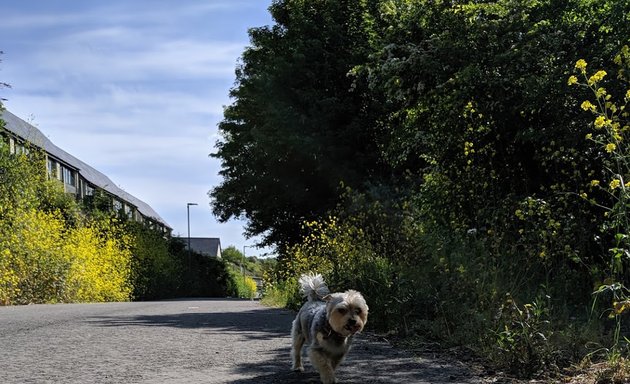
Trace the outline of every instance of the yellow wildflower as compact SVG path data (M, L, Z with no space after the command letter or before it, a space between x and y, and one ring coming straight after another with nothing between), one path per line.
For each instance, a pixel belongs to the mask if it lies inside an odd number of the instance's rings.
M602 80L607 74L605 71L601 70L597 72L588 79L588 85L592 85Z
M610 189L615 189L620 187L621 183L619 179L613 179L610 183L609 185Z
M585 72L587 64L585 60L581 59L580 59L576 62L575 67L575 68L580 70L583 72Z
M594 111L595 109L595 107L590 101L586 100L581 104L581 108L586 111L586 110L590 110Z
M592 180L591 182L591 186L598 186L600 183L600 181L598 180Z
M567 84L570 86L578 83L578 80L576 76L572 75L568 78Z
M602 128L606 123L606 118L603 116L598 116L595 120L594 124L597 129Z
M597 98L601 98L603 96L607 95L607 92L605 88L601 87L599 88L598 88L596 92L596 96ZM607 100L610 98L608 97L605 99Z
M464 155L467 156L470 154L476 153L475 152L474 148L474 144L471 142L466 141L464 144Z
M605 146L605 150L609 153L613 152L616 148L616 145L613 143L609 143Z
M592 139L592 135L593 134L590 133L586 134L585 138L588 140L591 140Z

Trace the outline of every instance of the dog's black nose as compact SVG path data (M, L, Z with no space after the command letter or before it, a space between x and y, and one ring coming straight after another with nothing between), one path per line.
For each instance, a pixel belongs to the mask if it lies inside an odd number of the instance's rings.
M348 321L348 325L352 326L356 324L356 320L354 319L349 319Z

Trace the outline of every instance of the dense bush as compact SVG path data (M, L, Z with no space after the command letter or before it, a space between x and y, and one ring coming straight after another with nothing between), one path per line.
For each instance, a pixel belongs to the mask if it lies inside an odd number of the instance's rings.
M28 145L24 153L10 154L8 145L2 137L0 148L0 305L66 302L89 302L161 299L179 296L226 296L228 284L234 284L224 262L185 251L182 243L144 225L127 219L109 211L106 196L99 194L92 200L78 204L71 195L65 193L61 184L47 178L44 155L38 148Z
M130 245L132 239L124 233L119 222L110 218L91 220L81 214L75 202L66 196L60 186L54 181L47 181L42 154L35 147L28 148L28 153L10 155L8 146L3 140L0 144L0 167L3 171L0 186L0 209L2 213L0 224L0 301L4 304L20 304L50 302L129 300L131 296L130 274L131 270L130 260L131 256Z
M178 282L178 287L175 294L180 297L224 297L230 294L229 287L234 284L227 265L224 261L220 259L207 257L193 252L189 252L185 249L185 245L181 239L174 238L169 241L169 252L179 264L181 273L178 275L171 275L171 278Z
M611 0L471 1L388 0L370 2L278 0L270 8L277 25L252 30L252 47L247 49L237 73L234 104L227 109L217 155L223 162L224 184L212 191L215 209L224 219L234 216L248 217L251 233L264 234L281 249L276 272L268 275L268 291L295 307L300 304L295 281L302 271L322 272L335 289L363 289L371 308L371 328L471 347L504 368L526 375L559 369L586 355L620 356L627 351L623 321L630 309L627 202L630 174L626 142L628 127L628 40L630 25L628 2ZM301 191L297 201L275 190ZM318 198L317 184L326 185L326 199ZM308 175L309 181L295 187L288 180L301 180ZM337 172L330 171L330 163L340 165ZM344 78L333 87L327 81ZM339 52L333 60L324 53Z

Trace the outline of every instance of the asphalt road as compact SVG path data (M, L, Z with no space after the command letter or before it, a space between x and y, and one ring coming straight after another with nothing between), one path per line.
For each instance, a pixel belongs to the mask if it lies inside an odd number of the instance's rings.
M290 326L294 315L287 311L267 308L253 301L211 299L124 303L39 305L8 307L0 307L0 383L209 383L319 383L318 376L306 359L304 374L290 371ZM343 383L479 383L478 379L471 377L463 366L436 360L414 358L365 333L357 336L355 344L348 357L338 370L338 379Z

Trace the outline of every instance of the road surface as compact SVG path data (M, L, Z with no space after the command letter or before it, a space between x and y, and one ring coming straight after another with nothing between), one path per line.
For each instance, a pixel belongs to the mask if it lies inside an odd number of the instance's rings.
M306 360L304 373L290 372L290 326L294 315L289 311L267 308L254 301L209 299L122 303L38 305L9 307L0 307L0 383L79 383L83 384L96 383L257 383L319 383L318 375ZM414 358L365 333L357 336L355 344L348 357L338 370L338 379L343 383L479 383L479 379L470 376L464 367L437 361Z

